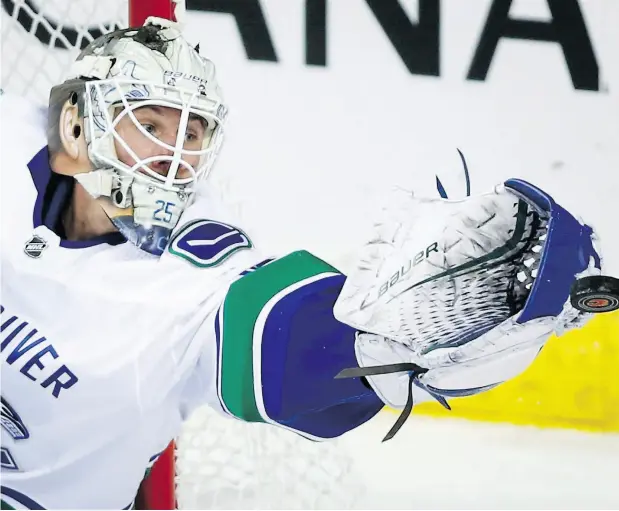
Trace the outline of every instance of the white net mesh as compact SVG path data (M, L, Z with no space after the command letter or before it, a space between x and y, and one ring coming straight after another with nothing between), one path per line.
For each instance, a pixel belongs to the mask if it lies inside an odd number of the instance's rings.
M190 419L177 442L177 498L180 509L237 508L286 509L313 508L349 508L359 501L361 493L352 470L351 460L339 447L337 442L315 443L283 430L259 424L245 424L235 420L222 418L208 409L200 409ZM116 26L127 26L127 0L2 0L1 51L1 87L6 91L24 96L43 105L47 104L49 91L53 85L61 82L70 64L81 48L94 38Z
M354 472L351 459L337 442L314 443L287 431L262 424L250 424L232 419L222 418L208 408L200 408L186 425L178 441L177 462L178 479L177 498L180 509L334 509L346 509L354 506L363 493Z
M2 0L2 12L1 49L2 57L1 86L3 90L22 95L42 104L46 104L50 88L61 81L71 62L83 47L99 35L109 31L115 26L126 26L128 12L127 3L119 0L100 1L96 0Z

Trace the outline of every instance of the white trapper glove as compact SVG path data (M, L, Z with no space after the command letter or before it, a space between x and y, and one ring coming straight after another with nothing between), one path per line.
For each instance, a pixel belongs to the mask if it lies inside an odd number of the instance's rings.
M386 220L376 226L375 236L364 247L335 304L334 313L338 320L359 330L354 348L360 367L343 371L338 377L366 377L375 392L388 405L404 411L385 439L391 438L410 414L413 403L435 398L449 409L446 398L471 395L490 389L522 372L533 360L549 337L583 325L592 316L574 309L569 301L570 287L577 278L601 274L601 259L595 248L593 229L579 222L544 192L524 181L509 180L489 193L456 201L420 198L409 195L403 203L389 211Z

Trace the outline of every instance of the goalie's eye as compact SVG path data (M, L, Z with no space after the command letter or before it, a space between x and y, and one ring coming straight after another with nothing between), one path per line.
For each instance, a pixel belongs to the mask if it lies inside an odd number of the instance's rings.
M205 136L208 129L208 125L206 120L194 114L190 114L188 123L187 130L185 137L186 142L199 142L201 143Z
M188 131L185 136L185 141L188 142L194 142L198 140L198 136L194 133Z
M156 128L154 125L146 123L141 124L145 131L154 136L155 136L156 132Z

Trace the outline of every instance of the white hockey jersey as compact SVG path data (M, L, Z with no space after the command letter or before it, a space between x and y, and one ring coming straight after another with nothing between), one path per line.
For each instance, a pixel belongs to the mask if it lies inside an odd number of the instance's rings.
M249 249L204 272L169 253L157 259L128 243L110 244L101 239L86 243L63 241L42 222L44 185L51 177L44 148L46 144L43 115L15 98L2 97L2 226L1 235L2 267L2 307L0 317L2 349L2 500L16 508L125 508L131 504L146 468L178 432L181 421L198 400L217 402L213 384L215 371L194 372L199 358L204 367L216 367L215 344L209 324L198 342L191 341L217 308L228 284L260 256ZM192 207L208 217L223 219L212 200L202 200ZM111 235L111 243L121 241Z
M131 506L146 469L179 432L182 421L197 404L205 403L244 420L281 424L314 438L330 438L353 428L375 415L383 405L372 391L357 381L332 379L341 368L355 365L354 330L334 320L331 309L344 280L342 275L307 253L280 262L248 287L241 275L264 259L213 197L203 196L186 211L168 250L158 259L114 234L79 243L63 240L51 228L71 191L72 181L51 173L48 162L43 113L18 100L4 96L1 100L2 152L1 230L2 288L0 316L2 368L2 502L14 508L96 508L119 509ZM230 283L243 281L245 286L230 297ZM224 319L222 302L233 314ZM200 239L200 232L209 232L209 239ZM259 323L261 335L253 334Z

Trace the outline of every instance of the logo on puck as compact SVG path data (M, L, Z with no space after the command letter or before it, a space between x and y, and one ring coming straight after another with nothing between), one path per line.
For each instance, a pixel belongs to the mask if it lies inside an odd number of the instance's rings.
M35 235L24 245L24 252L29 256L33 258L40 258L44 250L47 246L47 243L44 239L37 235Z
M611 303L609 299L605 298L592 298L587 300L586 299L585 305L593 309L602 308L607 307Z

